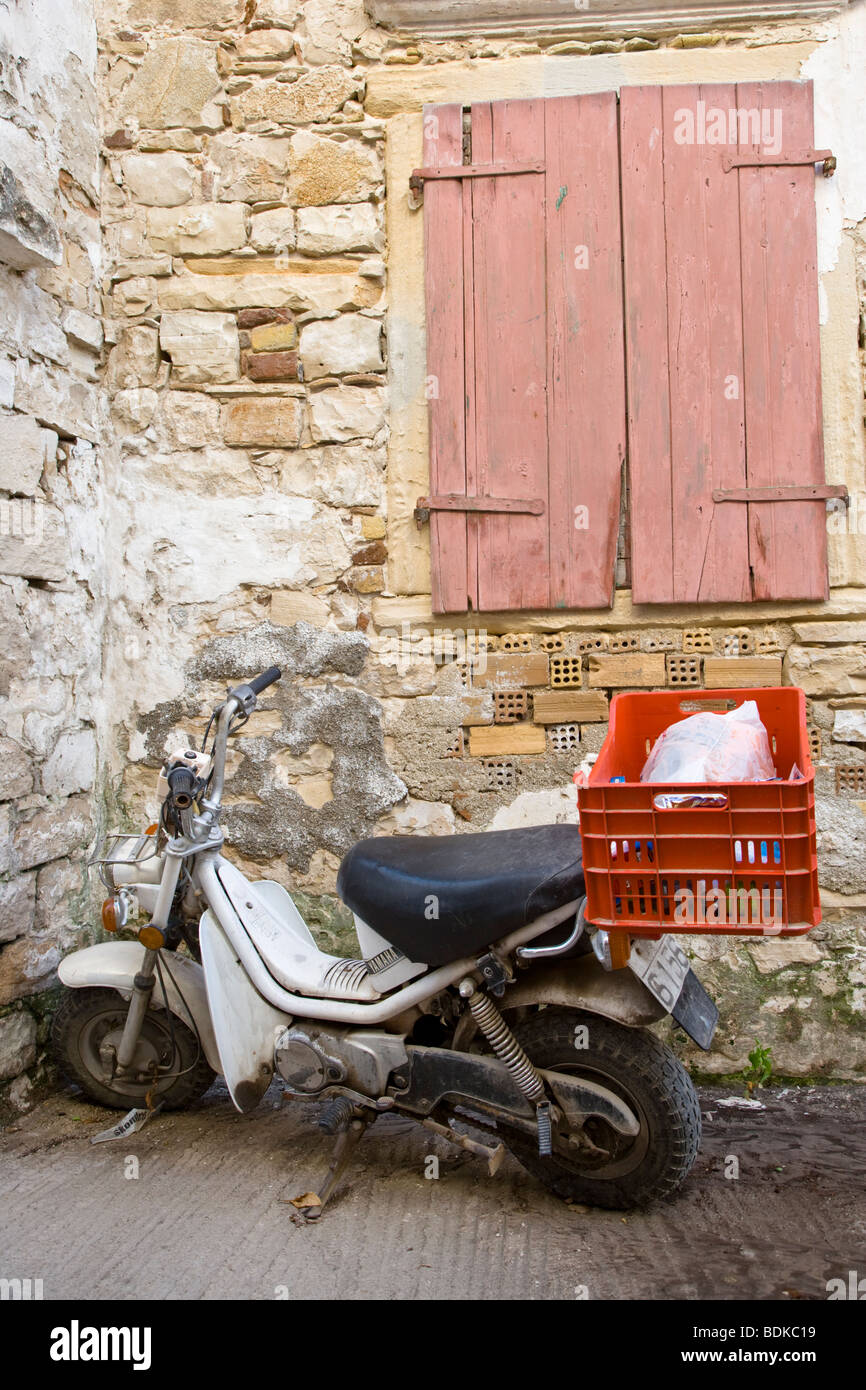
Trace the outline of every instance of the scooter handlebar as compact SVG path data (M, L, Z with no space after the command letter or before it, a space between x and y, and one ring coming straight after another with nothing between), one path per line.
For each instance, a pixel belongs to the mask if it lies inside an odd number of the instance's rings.
M257 695L261 693L269 686L277 682L281 679L281 669L273 665L264 672L249 681L249 688Z

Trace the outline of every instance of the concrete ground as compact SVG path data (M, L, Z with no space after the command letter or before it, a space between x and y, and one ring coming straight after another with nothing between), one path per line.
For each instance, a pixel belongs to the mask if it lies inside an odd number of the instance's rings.
M721 1106L729 1091L703 1089L704 1141L693 1175L676 1199L639 1214L572 1209L550 1196L509 1157L493 1180L478 1161L453 1152L411 1121L383 1116L365 1138L343 1185L317 1226L301 1225L288 1199L317 1186L327 1165L330 1141L317 1131L314 1104L283 1105L275 1087L252 1116L239 1116L219 1083L194 1111L157 1116L133 1138L94 1146L88 1138L120 1117L82 1102L72 1090L54 1095L0 1134L0 1278L42 1278L45 1299L497 1299L825 1299L827 1280L866 1272L866 1087L766 1090L761 1111ZM429 1154L439 1155L439 1179L424 1176Z

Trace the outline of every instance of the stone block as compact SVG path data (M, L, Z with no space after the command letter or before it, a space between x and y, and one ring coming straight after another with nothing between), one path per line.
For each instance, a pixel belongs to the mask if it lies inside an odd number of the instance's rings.
M224 125L222 108L216 100L221 90L221 81L216 65L215 46L197 38L185 36L177 38L162 38L154 42L123 92L121 113L136 119L142 128L158 130L181 126L196 131L220 131Z
M223 409L223 431L225 442L230 445L290 448L298 445L301 425L301 406L296 398L269 397L234 401Z
M125 184L136 202L155 207L173 207L189 202L195 187L195 177L193 169L188 160L180 152L171 151L164 153L131 154L124 157L121 164Z
M2 504L3 510L0 520L0 574L19 576L27 579L61 581L69 576L69 549L66 522L60 510L35 499L13 499Z
M384 391L377 388L347 386L322 390L312 395L310 403L311 431L314 442L344 441L376 435L385 423Z
M29 933L34 923L36 892L36 873L26 873L0 884L0 942L7 942Z
M173 377L179 382L198 383L223 383L235 381L239 374L239 340L235 320L231 315L189 310L163 313L160 324L159 339L162 349L172 360Z
M21 414L0 415L0 488L10 493L32 497L36 492L46 463L54 460L58 436L52 431L44 429L31 417Z
M225 131L209 140L208 161L217 168L213 181L213 196L220 201L237 201L246 203L267 202L283 202L289 166L289 139L285 136L271 136Z
M52 219L45 213L36 208L26 196L11 169L0 161L0 262L19 270L59 265L62 261L62 248L58 230Z
M343 314L336 318L310 322L301 331L300 353L303 364L305 380L356 372L376 372L384 370L381 323L376 319L357 314Z
M113 391L154 385L158 376L160 358L158 330L144 325L136 325L124 329L109 356L106 377L108 388Z
M31 760L22 747L10 738L0 738L0 801L9 800L28 795L33 789L33 776ZM4 631L4 641L8 636Z
M197 448L217 441L219 427L219 402L201 393L183 391L169 391L164 398L163 425L170 444L183 448Z
M300 207L297 214L297 242L299 250L312 255L328 255L348 251L366 251L381 250L384 243L383 234L379 226L376 208L372 203L361 202L322 207Z
M326 66L310 72L292 82L269 81L256 83L231 102L233 123L241 126L251 123L267 122L278 125L295 125L326 121L358 90L358 82L344 67Z
M59 858L66 857L86 844L91 831L91 819L87 797L76 796L59 806L53 805L35 809L29 816L20 821L12 836L12 851L18 866L25 869Z
M329 609L325 600L307 591L297 591L281 590L271 594L270 621L277 626L289 627L298 622L306 622L318 627L323 627L328 623Z
M47 795L69 796L78 792L89 791L93 786L96 767L96 742L93 730L85 729L68 733L61 736L42 768L42 788Z
M291 170L289 182L289 201L297 207L319 207L332 203L359 203L367 201L384 177L381 164L375 152L355 141L340 142L316 136L306 131L300 131L291 139Z
M52 984L61 958L61 950L51 939L32 937L21 937L7 945L0 952L0 1007L44 990Z
M276 208L253 214L250 223L250 243L258 252L268 252L293 249L296 244L294 213L291 208Z
M383 457L381 452L366 445L333 445L320 448L303 449L280 458L280 491L302 497L310 497L332 506L375 506L381 502L383 487Z
M33 1015L23 1009L0 1018L0 1081L5 1081L18 1076L34 1064L36 1060L37 1023Z
M150 208L147 219L148 238L154 249L175 256L219 255L242 247L246 241L246 208L244 204L226 202L191 205L180 211L170 208Z

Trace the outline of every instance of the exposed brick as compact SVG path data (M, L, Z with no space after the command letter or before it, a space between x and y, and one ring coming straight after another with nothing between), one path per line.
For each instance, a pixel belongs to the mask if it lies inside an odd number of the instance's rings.
M494 724L510 724L526 719L529 714L529 694L525 689L515 691L494 691L492 696L494 708Z
M716 657L704 659L704 683L707 688L720 689L771 686L778 686L782 684L782 656L754 657Z
M590 656L589 686L595 688L663 687L667 680L664 654L626 653L616 655Z
M470 756L543 754L546 750L546 737L543 729L527 723L508 725L477 726L470 729Z
M547 684L549 675L549 664L547 655L543 653L499 652L487 655L484 670L474 670L473 675L473 684L477 687L507 689Z
M387 558L387 548L381 541L377 541L361 548L352 555L352 563L360 565L382 565Z
M254 352L273 352L296 348L298 343L298 331L295 322L275 322L254 326L250 332L251 347Z
M240 310L237 314L238 329L253 329L261 325L291 321L291 312L288 310L268 308L249 308Z
M277 381L296 380L298 375L298 354L295 350L283 352L266 352L262 353L246 352L242 354L242 369L251 381Z
M536 722L543 724L561 724L573 722L583 723L602 722L608 719L609 711L607 698L601 691L557 691L537 691L533 698L533 717Z

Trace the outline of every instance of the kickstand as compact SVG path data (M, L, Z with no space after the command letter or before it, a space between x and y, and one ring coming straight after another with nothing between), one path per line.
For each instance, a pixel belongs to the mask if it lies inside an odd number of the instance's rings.
M321 1215L325 1206L350 1162L356 1149L368 1126L369 1121L361 1118L355 1118L338 1134L329 1168L324 1181L318 1193L320 1205L316 1207L310 1207L303 1210L306 1221L316 1221Z

